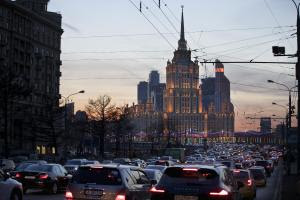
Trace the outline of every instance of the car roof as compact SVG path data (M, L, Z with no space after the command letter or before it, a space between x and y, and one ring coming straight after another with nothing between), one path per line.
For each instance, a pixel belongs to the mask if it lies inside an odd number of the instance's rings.
M80 166L80 168L84 168L88 167L93 168L109 168L124 169L124 168L129 169L141 169L140 167L128 165L125 165L113 163L108 163L110 164L90 164L82 166Z

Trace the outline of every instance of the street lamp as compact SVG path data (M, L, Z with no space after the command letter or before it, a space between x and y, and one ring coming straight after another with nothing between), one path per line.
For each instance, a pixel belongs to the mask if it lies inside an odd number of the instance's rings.
M269 80L266 82L276 84L282 86L286 88L289 93L289 97L288 112L288 126L290 129L291 125L291 117L292 113L291 98L291 93L294 88L298 87L297 85L292 87L288 87L287 85L277 82L276 82L272 80ZM274 102L271 104L275 105L279 105L275 103L276 104L273 104Z
M62 96L65 100L64 109L65 110L64 113L65 131L65 135L67 136L69 131L68 127L67 112L67 103L69 102L69 98L72 96L79 94L85 93L85 91L83 90L81 90L77 92L71 94L66 97ZM67 146L68 145L63 146L66 148Z

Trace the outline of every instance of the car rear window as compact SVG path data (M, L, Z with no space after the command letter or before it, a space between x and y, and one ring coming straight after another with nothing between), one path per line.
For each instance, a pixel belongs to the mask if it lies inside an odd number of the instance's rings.
M33 164L35 165L31 165L25 168L26 171L30 171L41 172L51 172L52 168L52 166L48 165L39 165Z
M258 169L250 169L251 172L254 178L255 179L259 179L264 178L264 175L262 171Z
M82 162L77 160L71 160L67 161L66 165L81 165Z
M169 181L173 183L188 183L186 184L194 183L209 184L213 182L218 179L219 176L216 171L209 169L202 168L200 169L191 168L171 167L172 168L167 168L162 178L163 179L165 179L162 181Z
M81 167L73 177L73 183L84 184L91 183L99 185L120 185L122 184L122 180L120 174L118 170L113 168L99 168Z
M264 166L268 165L268 162L266 161L256 161L256 165L260 166Z
M233 170L233 174L236 179L244 181L249 179L249 175L248 172L235 170L234 172Z

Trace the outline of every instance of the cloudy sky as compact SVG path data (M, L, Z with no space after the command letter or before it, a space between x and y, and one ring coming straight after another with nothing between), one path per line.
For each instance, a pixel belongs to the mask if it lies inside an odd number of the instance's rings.
M101 94L107 94L113 97L113 101L117 104L122 104L136 102L136 86L139 81L148 80L149 70L158 70L161 75L161 81L165 82L165 69L167 60L172 58L179 37L181 5L184 5L184 10L187 42L191 49L198 49L192 56L199 56L199 60L213 60L217 58L223 61L295 61L295 58L273 57L271 47L275 45L286 46L286 52L292 54L296 52L296 40L295 35L296 11L291 0L161 0L161 9L157 7L158 0L142 0L142 13L139 12L135 6L139 7L140 0L51 0L48 10L62 13L64 34L62 40L62 64L61 95L66 96L80 90L84 89L87 93L73 96L72 100L76 103L76 109L83 109L89 98L95 98ZM285 84L289 87L296 86L294 65L280 64L225 64L225 73L231 82L231 96L236 112L236 130L258 129L259 124L257 120L246 120L246 117L258 117L275 115L282 118L285 114L285 108L272 105L272 101L286 106L288 100L288 93L283 87L266 82L270 79ZM201 77L213 76L213 64L200 65ZM292 93L292 103L296 102L296 94ZM280 123L279 119L272 124Z

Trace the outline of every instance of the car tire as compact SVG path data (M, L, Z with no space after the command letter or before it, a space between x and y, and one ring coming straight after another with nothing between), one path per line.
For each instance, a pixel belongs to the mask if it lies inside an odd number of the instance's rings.
M10 200L22 200L22 195L21 191L17 190L14 190L11 195Z
M58 187L56 182L54 182L50 188L49 191L50 194L57 194L58 190Z

